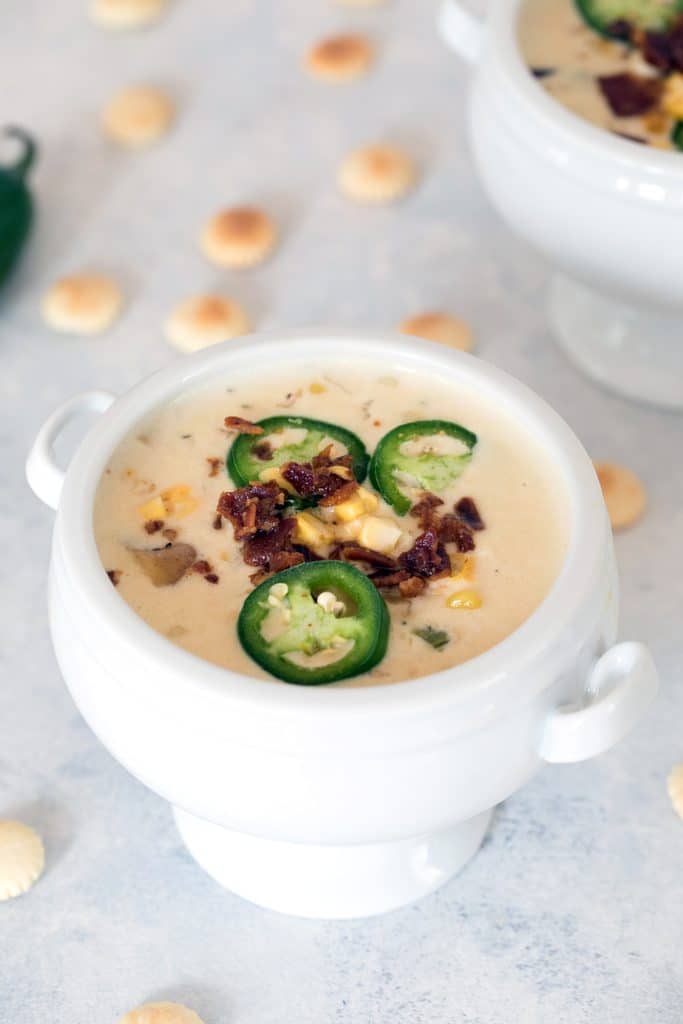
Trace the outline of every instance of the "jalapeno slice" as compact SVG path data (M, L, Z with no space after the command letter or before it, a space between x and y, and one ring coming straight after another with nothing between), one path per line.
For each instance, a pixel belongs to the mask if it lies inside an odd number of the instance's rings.
M621 27L626 23L636 28L651 31L665 31L672 23L681 11L681 0L626 0L575 0L576 7L586 23L601 35L614 38L622 38Z
M362 482L366 477L369 458L364 444L354 433L338 425L303 417L289 416L275 416L258 421L256 425L262 428L262 434L241 434L234 441L227 455L227 472L238 487L259 479L264 470L278 467L288 462L309 462L321 449L326 441L335 442L343 447L353 460L353 471L358 482ZM293 435L289 441L278 444L278 436L286 431Z
M389 614L384 601L377 590L364 574L349 564L340 562L320 561L295 566L271 577L255 588L245 601L237 623L238 637L247 654L265 670L285 682L300 685L320 685L334 682L368 671L380 662L386 652L389 629Z
M387 433L380 441L371 459L369 473L371 482L397 514L403 516L408 512L413 502L405 492L412 489L440 494L459 477L470 461L477 439L476 435L457 423L441 420L425 420L404 424ZM449 445L438 442L440 438L450 438L460 443L460 450L448 451Z

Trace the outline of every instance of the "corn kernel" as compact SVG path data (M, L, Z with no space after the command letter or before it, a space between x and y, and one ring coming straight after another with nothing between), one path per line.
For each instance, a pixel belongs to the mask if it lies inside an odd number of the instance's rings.
M181 501L187 498L191 492L191 488L187 485L181 484L183 485L174 485L161 492L162 499L167 502Z
M183 518L195 511L199 504L198 500L192 496L190 485L178 484L170 487L161 492L161 499L165 506L165 515L177 518Z
M310 384L309 390L311 394L322 394L326 392L326 387L319 382L315 381Z
M359 543L363 546L382 553L389 554L393 551L402 536L402 531L391 520L373 516L368 516L363 519L358 537Z
M350 498L334 507L337 520L344 523L349 522L361 516L365 513L365 505L362 497L357 490Z
M284 478L280 467L270 467L263 470L259 475L259 479L263 482L276 482L280 488L290 493L296 493L295 488Z
M379 499L377 495L363 487L359 487L358 491L364 506L365 511L369 513L376 511L379 506Z
M665 81L664 89L662 99L662 106L665 111L673 117L677 119L683 118L683 75L679 73L672 73Z
M155 520L162 520L168 515L168 510L166 504L161 496L157 496L137 508L138 513L144 521Z
M452 594L447 598L446 603L447 607L454 609L469 610L476 610L482 606L482 602L481 598L477 592L473 590L460 590Z
M302 512L295 515L296 523L295 538L302 543L311 546L330 543L333 538L333 533L329 526L320 521L318 518L307 512Z
M357 541L362 526L363 518L360 517L347 523L336 524L334 531L334 536L337 541Z

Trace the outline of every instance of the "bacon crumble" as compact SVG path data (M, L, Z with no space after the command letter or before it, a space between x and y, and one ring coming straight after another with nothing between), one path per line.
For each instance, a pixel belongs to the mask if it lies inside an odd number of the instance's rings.
M273 457L273 449L269 441L267 439L258 443L252 448L251 452L255 457L261 461L270 461Z
M273 480L267 483L256 483L231 491L224 492L220 495L216 512L232 523L236 540L241 540L258 532L270 532L278 527L280 520L279 513L284 505L285 494Z
M474 500L470 497L462 497L455 505L454 510L456 515L472 530L477 531L481 531L485 529L485 524L480 514L477 506Z
M448 543L454 543L459 552L464 553L474 550L476 545L472 531L468 525L455 514L447 514L441 518L439 522L436 526L440 541L445 544Z
M439 538L439 534L435 528L431 527L418 536L411 548L398 557L399 564L408 571L410 575L433 579L449 575L451 571L451 565L449 557Z
M160 531L164 526L164 520L149 520L144 523L144 528L147 534L151 535L155 533Z
M216 477L219 473L222 460L216 457L207 457L206 461L209 466L209 477L212 478Z
M635 75L629 72L597 77L598 84L612 112L619 117L628 117L637 115L647 112L658 102L662 89L662 80L655 78L647 78Z
M227 416L224 420L224 425L228 430L236 432L240 434L260 435L264 432L263 428L252 422L239 416Z
M353 458L348 454L332 459L332 448L330 444L307 463L287 462L282 469L282 476L295 490L299 496L308 499L316 499L320 506L327 507L339 504L346 500L357 490L359 485L353 474ZM340 468L348 470L351 476L347 479L338 472Z

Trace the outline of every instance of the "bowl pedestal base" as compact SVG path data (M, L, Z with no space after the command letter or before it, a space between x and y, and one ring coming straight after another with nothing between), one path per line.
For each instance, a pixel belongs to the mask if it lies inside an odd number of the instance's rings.
M627 304L598 293L563 275L556 275L551 282L549 298L549 318L560 345L572 361L584 372L603 387L631 399L665 408L683 409L683 312L666 312Z
M338 846L291 843L260 838L228 830L174 807L174 816L181 836L193 857L221 885L255 904L286 914L310 918L337 919L372 916L409 904L440 887L458 872L479 848L490 822L492 811L486 811L443 832L392 842Z

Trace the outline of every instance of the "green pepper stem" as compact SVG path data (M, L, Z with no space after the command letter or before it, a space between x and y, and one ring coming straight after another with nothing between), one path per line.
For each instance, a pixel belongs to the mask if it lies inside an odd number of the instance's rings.
M37 147L33 139L22 129L16 126L8 126L4 128L4 135L17 139L22 144L23 149L15 163L5 168L5 172L23 180L26 176L31 168L37 153Z

